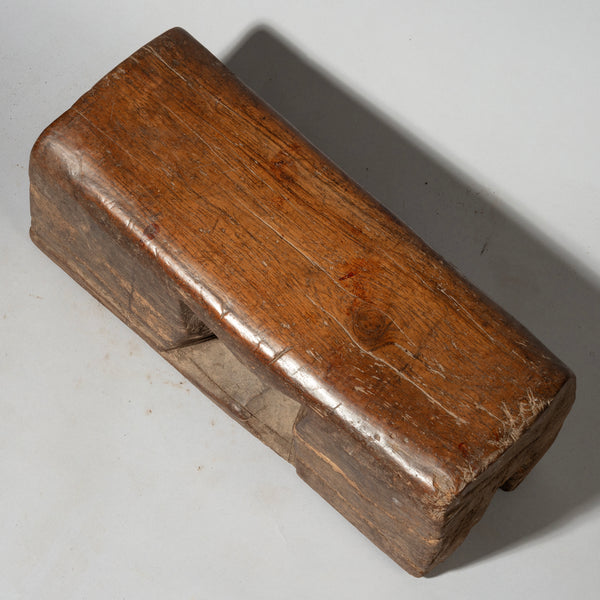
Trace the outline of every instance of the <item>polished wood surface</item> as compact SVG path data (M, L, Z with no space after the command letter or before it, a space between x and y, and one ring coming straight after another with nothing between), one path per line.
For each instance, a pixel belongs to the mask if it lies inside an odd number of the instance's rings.
M41 135L31 154L32 239L70 274L239 421L296 466L299 475L410 573L421 575L454 550L483 512L497 487L515 488L551 443L574 399L573 374L518 323L475 289L413 233L364 192L242 84L217 59L181 29L173 29L149 43L107 75Z

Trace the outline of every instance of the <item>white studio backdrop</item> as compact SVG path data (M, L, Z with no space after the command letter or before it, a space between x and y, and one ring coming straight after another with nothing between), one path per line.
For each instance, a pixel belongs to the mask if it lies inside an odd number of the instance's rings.
M600 535L600 458L598 450L600 367L600 116L600 7L594 2L129 2L3 1L0 25L0 185L0 510L0 598L8 598L440 598L595 598L600 583L597 541ZM578 376L577 402L554 446L519 489L509 494L499 492L483 519L456 554L428 578L414 580L388 559L294 475L293 469L228 418L46 258L28 241L27 155L38 133L110 69L153 37L176 24L188 30L356 180L546 343Z

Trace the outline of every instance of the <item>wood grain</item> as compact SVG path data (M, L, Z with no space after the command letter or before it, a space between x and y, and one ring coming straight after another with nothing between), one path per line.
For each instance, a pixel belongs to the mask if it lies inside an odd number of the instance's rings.
M33 149L30 166L33 240L70 274L255 434L296 465L299 475L413 575L421 575L451 552L481 515L497 487L514 488L549 446L574 399L574 375L527 331L471 285L412 232L364 192L242 84L221 63L182 29L174 29L153 40L107 75L41 135Z

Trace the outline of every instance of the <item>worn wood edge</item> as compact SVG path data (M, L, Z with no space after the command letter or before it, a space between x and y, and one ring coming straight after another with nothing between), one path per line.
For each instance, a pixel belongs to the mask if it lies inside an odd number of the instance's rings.
M515 489L543 456L555 440L575 400L576 384L576 377L572 374L546 408L513 445L509 448L477 478L463 490L446 510L443 535L447 542L428 568L427 572L446 559L464 540L473 526L481 519L498 488L508 491Z
M302 459L295 462L298 475L304 480L376 545L413 576L419 577L427 574L450 555L464 540L473 526L480 520L498 488L517 477L521 481L554 441L575 398L575 377L570 377L536 420L513 446L502 455L445 506L438 506L437 514L419 513L419 503L412 505L411 496L397 506L396 516L391 514L390 507L381 501L389 485L377 474L381 483L378 497L368 493L373 490L373 481L365 485L353 476L349 466L354 457L335 460L331 453L326 456L303 434L295 436L295 444L302 443L301 449L296 451ZM384 524L391 520L406 524L394 531ZM409 496L411 491L403 490Z

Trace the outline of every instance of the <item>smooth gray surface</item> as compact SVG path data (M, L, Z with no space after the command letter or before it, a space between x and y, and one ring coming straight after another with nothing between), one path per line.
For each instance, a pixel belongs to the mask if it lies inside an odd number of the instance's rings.
M600 422L600 186L600 10L595 2L452 2L327 3L237 2L24 2L3 2L0 43L0 184L0 598L508 598L596 598L599 584L600 472L598 433ZM577 402L554 446L521 487L511 494L498 493L484 518L455 555L426 579L414 580L387 558L296 477L291 467L231 421L44 256L28 240L27 154L40 131L118 62L152 38L175 24L185 27L338 164L535 333L578 374Z

